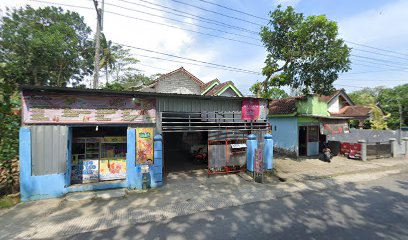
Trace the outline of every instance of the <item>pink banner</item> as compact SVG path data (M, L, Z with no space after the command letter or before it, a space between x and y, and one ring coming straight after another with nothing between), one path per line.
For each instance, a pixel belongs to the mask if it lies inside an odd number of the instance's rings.
M97 96L56 95L46 94L38 94L24 93L23 98L23 123L28 124L61 123L73 124L100 123L154 123L156 119L155 99L123 97Z
M241 119L244 120L248 120L252 121L255 120L259 120L260 116L260 103L259 99L244 99L242 102L242 115Z

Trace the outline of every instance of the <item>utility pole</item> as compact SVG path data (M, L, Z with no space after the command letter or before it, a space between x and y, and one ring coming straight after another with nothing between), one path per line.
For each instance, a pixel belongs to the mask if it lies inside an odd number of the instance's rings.
M102 9L98 7L98 2L97 0L93 0L94 5L97 13L97 23L95 41L95 52L94 69L93 84L93 88L96 89L98 88L99 75L100 55L100 38L102 27L102 21L104 5L104 0L102 2Z
M403 120L403 116L402 105L399 99L396 99L397 103L398 103L399 111L400 122L399 127L400 127L399 130L399 141L401 144L402 138L402 130Z

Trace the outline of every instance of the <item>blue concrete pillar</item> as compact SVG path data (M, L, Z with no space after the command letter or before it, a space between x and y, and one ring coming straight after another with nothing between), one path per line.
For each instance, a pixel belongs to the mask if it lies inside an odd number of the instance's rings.
M151 179L150 183L152 188L162 186L163 182L163 178L162 173L163 165L162 138L163 137L159 134L154 137L154 160L153 165L149 168L151 169L151 173L150 175Z
M270 134L266 134L264 137L264 169L267 170L272 170L273 168L273 142L272 135Z
M128 188L133 189L137 188L141 188L141 177L140 168L138 173L137 171L136 164L136 132L134 128L128 128L127 133L127 144L126 165L126 172L127 178L126 176L127 184Z
M20 182L20 192L22 201L27 201L31 198L32 185L32 181L30 181L31 173L31 136L30 129L21 127L19 133L19 160Z
M257 148L257 142L256 135L252 134L250 134L249 136L248 134L247 145L247 151L246 160L247 170L251 172L255 171L254 170L254 164L255 152Z

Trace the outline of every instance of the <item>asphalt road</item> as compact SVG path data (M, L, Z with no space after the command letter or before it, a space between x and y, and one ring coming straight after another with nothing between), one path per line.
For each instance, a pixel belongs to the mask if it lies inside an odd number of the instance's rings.
M236 207L232 207L214 211L208 211L190 215L177 217L166 221L124 226L106 230L77 234L67 239L212 239L348 239L408 239L408 173L396 175L374 181L357 184L345 184L334 189L318 192L306 192L279 199L248 204Z

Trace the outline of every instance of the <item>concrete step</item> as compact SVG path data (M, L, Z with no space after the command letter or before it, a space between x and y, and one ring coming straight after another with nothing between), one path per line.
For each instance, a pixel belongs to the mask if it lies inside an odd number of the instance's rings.
M97 191L81 192L70 193L66 195L65 200L71 202L88 200L95 199L103 199L105 200L114 198L118 198L126 196L126 189L122 188L118 189L106 190Z

